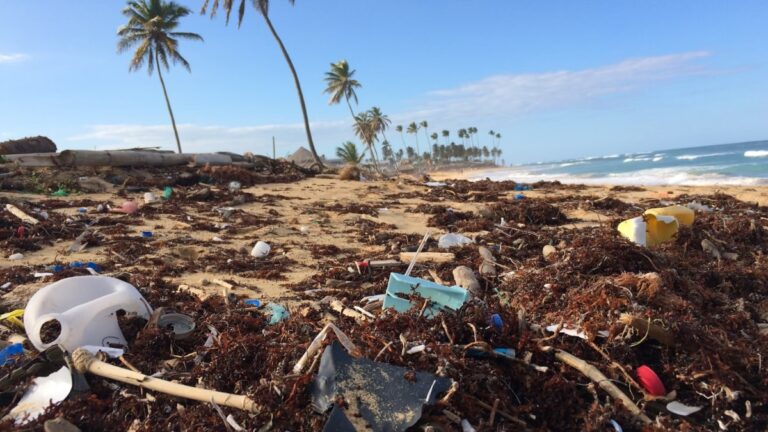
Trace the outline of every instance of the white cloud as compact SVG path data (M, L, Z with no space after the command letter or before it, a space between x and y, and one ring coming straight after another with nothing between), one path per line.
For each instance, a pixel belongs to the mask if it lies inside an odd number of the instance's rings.
M696 61L710 56L710 52L699 51L660 56L630 59L614 64L581 70L492 76L456 88L439 90L427 94L414 104L414 109L389 115L395 124L426 119L434 126L457 127L470 123L482 126L483 121L490 121L501 127L512 118L526 114L583 106L611 95L624 94L646 88L658 83L714 72L699 65ZM226 151L271 154L272 135L277 137L278 155L284 155L307 143L302 123L233 127L190 124L178 125L183 149L188 152L203 152ZM87 131L68 139L76 148L105 149L136 147L160 147L166 149L176 149L171 124L154 125L117 124L89 126ZM349 119L312 123L313 139L319 152L331 155L334 148L343 141L353 138ZM389 137L397 147L400 141L391 131Z
M4 63L8 63L19 62L28 59L28 56L25 54L21 54L17 53L13 54L1 54L0 52L0 64Z
M447 121L491 118L507 118L539 111L550 110L580 106L606 96L634 91L662 81L712 72L694 62L711 55L706 50L668 55L631 59L618 63L584 70L521 74L496 75L455 88L435 91L429 94L429 100L422 104L418 104L411 116L418 118L436 118Z
M303 123L233 127L210 125L182 124L177 125L183 150L187 152L212 152L223 151L242 152L249 151L260 154L272 154L272 136L277 136L277 155L284 155L303 145L306 146L306 138ZM67 141L74 143L74 147L90 149L108 149L142 147L160 147L166 149L176 149L174 134L170 124L154 125L112 124L90 126L86 132L68 138ZM336 136L349 129L349 121L311 122L313 137L319 152L328 151L339 143L341 139Z

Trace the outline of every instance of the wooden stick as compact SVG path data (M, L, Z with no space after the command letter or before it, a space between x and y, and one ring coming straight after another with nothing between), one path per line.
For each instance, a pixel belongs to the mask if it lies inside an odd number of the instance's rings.
M597 384L602 389L612 397L621 401L628 410L638 419L646 424L653 423L629 397L625 394L617 387L603 374L598 369L587 362L562 350L555 349L555 357L559 360L577 370Z
M417 259L428 239L430 235L430 230L427 230L422 240L415 253L410 259L409 265L405 273L405 276L409 276L413 269L417 261ZM402 259L402 253L401 255L401 261Z
M496 413L509 420L523 427L527 427L526 423L518 418L502 410L498 409L497 408ZM489 411L493 410L493 406L490 405L472 396L468 395L466 396L470 398L481 407Z
M188 386L163 380L125 369L100 361L85 349L79 348L71 355L76 370L81 373L87 372L95 375L167 394L173 396L209 403L213 401L220 405L252 412L257 412L261 409L254 401L245 396L221 392Z
M35 225L39 223L39 221L33 217L30 216L17 207L11 204L6 204L6 210L23 221L30 224Z
M624 324L632 327L636 329L640 332L647 335L647 337L655 340L666 346L674 346L675 344L673 335L665 329L647 320L641 319L625 313L620 316L619 321Z
M353 357L359 357L360 353L359 349L354 344L341 330L332 323L328 323L318 334L309 346L305 352L293 368L293 373L299 375L310 357L319 351L323 341L327 335L329 331L334 331L339 341Z
M369 318L359 312L349 308L345 307L341 301L337 300L333 300L331 303L331 308L335 311L345 316L351 317L361 321L365 321Z
M455 261L455 256L453 253L435 252L420 252L417 257L415 252L401 252L399 257L402 262L411 262L415 257L417 262L425 262L442 263L451 262Z
M500 400L501 399L497 398L494 401L489 418L489 422L490 426L494 426L495 418Z

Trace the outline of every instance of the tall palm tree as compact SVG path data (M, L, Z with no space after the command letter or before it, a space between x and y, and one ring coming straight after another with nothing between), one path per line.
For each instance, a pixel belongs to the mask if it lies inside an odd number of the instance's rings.
M426 140L427 145L429 145L429 139L428 126L428 122L425 120L420 122L419 126L423 129L425 134Z
M359 164L364 157L365 151L361 153L358 149L355 143L349 141L342 143L342 145L336 148L336 155L341 159L347 163L352 164Z
M407 147L406 146L403 133L403 126L401 125L397 125L395 128L396 131L401 135L401 139L403 144L403 148Z
M369 110L370 118L373 124L374 129L378 135L379 132L385 141L387 140L385 132L389 127L391 125L391 121L387 115L383 114L379 107L374 106Z
M445 143L446 145L448 144L448 140L450 133L450 131L448 130L442 130L442 135L445 139Z
M383 158L391 163L393 162L393 155L394 155L391 144L386 139L382 142L381 146L382 148L382 156Z
M331 95L329 102L331 106L339 103L343 97L346 101L351 114L353 118L355 115L349 99L353 99L357 105L358 99L355 90L363 86L357 81L353 77L355 70L350 68L347 60L342 60L331 64L331 70L327 72L325 79L327 86L324 92Z
M269 0L252 0L253 5L257 9L264 19L271 33L279 46L293 77L299 100L302 112L305 130L309 146L314 158L321 170L325 167L315 148L312 136L305 102L298 75L291 59L284 44L275 29L269 16ZM211 10L211 18L213 18L220 4L226 13L226 22L228 25L229 20L235 0L213 0ZM246 0L240 0L238 11L238 28L242 23L245 11ZM205 14L210 0L205 0L200 13ZM293 5L296 0L287 0Z
M463 129L459 129L457 133L458 137L462 139L462 145L465 145L465 139L467 136L467 130L462 128Z
M434 142L435 140L435 144L437 144L438 137L439 137L437 133L435 132L430 135L430 137Z
M416 155L420 154L419 153L418 135L417 133L419 129L419 126L414 122L413 122L409 124L406 132L415 136L416 142Z
M502 136L500 133L497 133L496 136L497 140L497 144L500 145L500 141Z
M491 137L491 144L492 146L496 144L494 144L495 133L492 129L491 131L490 129L489 134Z
M174 63L180 63L186 70L191 71L189 63L178 51L178 40L183 39L203 41L202 37L195 33L173 31L178 27L181 18L192 13L189 9L172 1L168 2L161 0L134 0L128 2L122 13L128 18L128 22L123 26L119 28L117 34L120 38L117 47L119 52L123 52L138 44L130 63L129 70L134 71L139 69L146 63L148 73L151 75L156 65L159 78L172 124L179 154L182 152L178 131L165 84L162 74L162 67L169 69L169 59Z

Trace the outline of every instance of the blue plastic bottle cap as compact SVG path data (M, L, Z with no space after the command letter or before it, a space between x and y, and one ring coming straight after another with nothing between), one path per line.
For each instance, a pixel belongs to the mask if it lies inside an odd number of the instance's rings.
M153 236L153 233L150 231L143 231L142 233L142 237L144 237L148 238Z
M498 314L492 314L490 318L490 322L491 326L492 326L498 330L501 330L503 327L503 321L500 315Z
M87 209L85 208L79 208L78 211L80 213L86 213L87 211Z
M99 273L103 272L102 271L102 268L97 264L93 262L88 262L86 265L86 267L90 268Z
M517 200L524 199L525 197L525 195L521 194L517 194L516 196L515 194L515 199Z
M243 302L247 305L257 307L261 307L261 303L260 300L256 299L248 299Z
M70 267L73 268L81 268L83 267L83 263L78 261L73 261L75 262L70 263Z

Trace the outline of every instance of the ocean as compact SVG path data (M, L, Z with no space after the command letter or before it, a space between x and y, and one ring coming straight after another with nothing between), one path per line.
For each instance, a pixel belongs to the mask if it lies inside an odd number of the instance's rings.
M472 175L471 179L513 180L527 183L542 180L566 183L628 185L768 185L768 140L750 142L664 150L641 153L617 154L511 166L507 168L482 171Z

